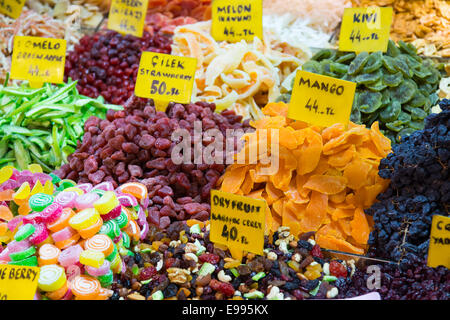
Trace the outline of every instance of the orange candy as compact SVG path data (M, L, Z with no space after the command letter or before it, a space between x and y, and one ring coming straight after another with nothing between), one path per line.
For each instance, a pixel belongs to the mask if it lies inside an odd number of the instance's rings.
M63 241L56 242L54 245L60 249L62 250L67 248L72 245L76 244L80 238L80 236L78 233Z
M140 230L138 225L136 221L134 220L129 220L129 224L127 226L124 230L129 236L130 237L132 241L139 241L140 237Z
M114 249L114 245L112 241L107 235L102 234L99 234L95 235L91 238L86 240L84 246L86 250L90 249L95 251L99 251L103 253L106 257L110 255L113 251Z
M93 300L97 299L100 294L101 287L100 282L96 279L90 276L82 275L78 275L80 276L75 277L71 284L71 289L77 300Z
M47 226L48 229L53 232L57 232L63 229L68 226L69 226L69 220L76 214L72 209L68 208L64 208L63 211L62 215L55 221Z
M119 187L119 190L123 193L131 194L132 195L138 199L142 199L147 197L148 193L146 186L140 183L134 182L130 182L124 184Z
M39 248L39 252L38 261L39 266L55 264L59 263L58 262L58 258L61 252L59 248L54 245L48 243L43 245Z
M87 239L90 238L96 234L101 228L103 224L103 221L101 217L97 220L98 221L89 227L81 230L78 230L78 232L83 239Z
M63 286L59 289L55 291L49 292L46 295L49 299L54 300L59 300L64 297L68 290L68 282L66 281Z
M9 220L13 219L13 215L9 207L1 205L0 208L0 220L11 221Z

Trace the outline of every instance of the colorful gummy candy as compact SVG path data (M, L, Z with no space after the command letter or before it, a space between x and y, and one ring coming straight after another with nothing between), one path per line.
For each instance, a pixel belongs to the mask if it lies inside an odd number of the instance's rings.
M144 192L145 186L135 183L116 190L110 182L104 182L94 186L88 183L78 185L69 179L61 180L55 176L43 174L38 166L30 166L30 170L18 171L13 168L0 169L0 197L3 197L0 203L0 240L8 244L0 253L0 263L4 263L29 266L39 266L41 271L38 283L39 296L54 300L83 299L107 299L113 292L106 287L111 286L115 274L125 271L122 255L133 254L129 249L132 242L136 243L145 235L149 228L145 217L147 208L141 203L148 204L148 194Z

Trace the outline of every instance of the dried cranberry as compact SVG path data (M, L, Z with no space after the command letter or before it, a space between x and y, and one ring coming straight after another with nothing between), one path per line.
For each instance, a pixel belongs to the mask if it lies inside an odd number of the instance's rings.
M204 253L199 256L199 260L203 262L207 262L212 264L216 264L220 261L220 257L218 255L210 253Z
M311 250L311 254L313 257L317 257L322 259L323 257L321 250L319 245L315 244Z

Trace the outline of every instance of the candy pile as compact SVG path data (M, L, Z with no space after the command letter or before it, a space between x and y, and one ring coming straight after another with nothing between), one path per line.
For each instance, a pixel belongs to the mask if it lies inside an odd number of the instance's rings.
M15 86L9 87L0 86L0 167L8 164L25 171L30 163L39 163L46 172L50 172L67 162L67 156L75 151L77 144L83 134L83 124L91 116L105 118L108 109L117 110L123 110L121 106L106 104L101 96L95 99L80 95L76 89L76 82L59 85L46 84L43 88L35 89L30 88L28 84L23 84L19 87Z
M378 162L390 152L390 141L380 133L377 121L368 129L361 125L349 124L347 130L341 123L325 128L310 126L303 122L286 119L288 107L285 103L272 103L263 108L263 112L267 117L252 123L257 131L246 135L247 143L237 156L245 160L246 165L236 164L229 166L220 181L222 191L258 198L265 199L270 209L266 217L266 231L276 231L280 225L290 227L291 232L295 237L304 232L316 231L315 238L320 247L361 254L365 251L370 231L370 220L365 216L363 209L372 206L377 195L387 187L388 181L378 177ZM271 130L278 130L279 138L279 150L276 155L279 156L279 167L270 173L261 173L261 169L267 169L271 166L269 154L259 150L259 158L250 165L246 154L256 153L266 138L257 138L267 129L267 137L271 136Z
M423 129L425 117L431 112L431 107L435 105L438 100L437 91L441 77L440 69L444 66L438 65L428 59L423 59L418 56L414 46L400 41L397 47L390 39L386 53L378 52L369 53L363 52L358 54L338 51L327 49L319 51L313 58L302 66L302 70L358 83L355 95L351 117L351 121L370 127L375 121L379 122L381 132L389 138L394 143L407 136L417 130ZM280 100L288 102L290 98L290 93L280 96Z
M122 183L140 180L147 186L150 198L149 222L166 228L171 220L184 220L189 217L204 220L209 217L209 204L210 191L215 185L225 168L224 164L193 163L194 146L197 142L194 132L194 125L200 126L204 129L199 135L205 148L210 142L207 137L202 137L202 132L211 129L219 130L225 138L227 129L241 129L248 128L248 124L239 122L243 119L230 111L225 111L220 114L214 113L215 105L201 102L185 105L171 103L166 112L157 112L151 102L146 102L133 96L126 104L124 111L108 112L106 121L92 116L85 124L85 135L76 152L69 157L69 163L56 172L60 177L75 180L81 183L89 182L96 184L107 181L117 186ZM192 160L175 165L172 160L172 150L179 141L171 140L172 131L185 128L192 135L188 146L191 150ZM225 142L222 150L225 164Z
M379 201L365 212L374 216L375 227L370 236L371 254L378 257L385 257L406 264L414 255L422 259L426 257L430 238L430 229L432 216L436 214L445 216L449 216L450 194L450 100L444 100L439 104L443 112L427 116L425 130L415 132L401 143L393 147L393 152L380 162L379 174L382 178L391 179L390 185L386 191L378 196Z
M37 288L50 299L69 299L73 296L77 299L107 299L112 293L105 289L113 283L113 274L122 272L124 265L122 256L132 253L127 249L133 244L146 237L149 229L144 210L149 202L147 193L140 193L146 187L136 183L125 184L114 190L112 184L107 182L94 186L88 183L76 185L72 180L60 180L52 174L51 180L47 180L45 187L38 180L30 190L28 181L24 183L8 197L2 192L4 201L12 201L7 205L1 205L1 219L7 221L7 226L14 240L8 243L6 247L0 254L0 262L16 265L41 267ZM1 170L4 182L1 187L9 186L14 188L14 182L19 183L22 174L10 167ZM12 210L17 202L27 202L30 212L19 212L19 216L13 217ZM55 191L52 181L59 185Z
M327 256L311 238L314 233L301 234L297 241L286 226L275 231L271 238L265 237L263 256L247 253L240 259L233 258L225 246L212 243L209 239L209 224L194 220L189 220L185 222L175 222L165 231L150 227L149 237L142 243L134 247L135 254L124 258L127 268L124 274L110 287L114 292L111 299L150 300L227 300L251 300L258 299L277 300L330 299L336 297L339 292L335 284L338 281L348 281L355 270L355 263L351 259L347 262Z

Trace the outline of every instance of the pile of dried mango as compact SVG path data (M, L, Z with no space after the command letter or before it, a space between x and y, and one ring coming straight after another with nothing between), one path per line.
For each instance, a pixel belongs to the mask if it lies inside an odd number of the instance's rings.
M228 167L221 181L221 190L251 197L265 199L270 209L266 217L266 232L275 231L281 225L290 227L291 233L295 236L303 232L316 231L315 240L321 246L326 248L361 254L365 251L372 223L363 210L371 206L375 201L376 196L386 188L389 182L379 177L378 168L381 159L387 156L391 149L391 141L380 133L377 121L369 128L349 122L348 128L341 124L336 124L326 128L311 126L301 121L295 121L287 118L288 105L281 103L270 103L261 110L267 117L250 123L257 131L245 135L246 145L236 157L246 160L244 164L234 164ZM277 130L279 134L278 149L279 169L269 174L261 174L268 157L272 155L273 149L264 151L266 137L272 137L272 130ZM257 154L257 161L250 161L252 152ZM271 145L278 142L270 140Z

